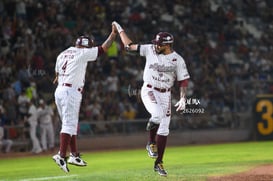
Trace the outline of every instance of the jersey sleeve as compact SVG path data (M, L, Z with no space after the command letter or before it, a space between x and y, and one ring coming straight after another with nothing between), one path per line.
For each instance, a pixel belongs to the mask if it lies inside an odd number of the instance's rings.
M94 47L90 48L84 48L84 53L83 57L84 56L83 60L85 60L89 62L90 61L95 61L97 58L99 54L98 55L99 51L99 48L97 47Z
M138 45L140 46L139 50L140 56L146 56L148 53L149 49L152 49L152 45L148 44L146 45Z
M179 81L183 80L191 78L190 77L190 76L188 72L187 67L183 58L181 57L180 57L177 62L177 72L176 70L177 76L177 80Z

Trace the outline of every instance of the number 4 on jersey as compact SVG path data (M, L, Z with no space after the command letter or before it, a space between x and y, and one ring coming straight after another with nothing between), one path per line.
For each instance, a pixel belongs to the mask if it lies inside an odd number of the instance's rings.
M67 66L67 60L62 67L63 72L65 73Z

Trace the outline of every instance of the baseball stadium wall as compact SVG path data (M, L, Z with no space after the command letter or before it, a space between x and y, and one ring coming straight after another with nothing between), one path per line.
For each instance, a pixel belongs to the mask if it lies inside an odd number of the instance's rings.
M251 131L246 129L236 129L232 130L228 129L218 129L216 130L204 130L182 131L183 132L175 131L169 135L167 144L170 146L178 146L190 144L207 144L227 142L234 142L245 141L250 140L251 135ZM145 147L147 140L147 133L143 132L141 133L137 133L129 135L101 136L80 138L78 141L79 148L82 150L96 150L119 149L127 149L140 148Z
M193 127L191 127L186 123L188 118L185 118L185 120L179 120L173 119L170 128L170 132L167 142L168 146L178 146L192 144L207 144L229 142L236 142L247 141L256 139L255 137L254 120L252 120L251 114L246 113L239 115L240 120L235 122L237 123L223 125L216 127L205 127L202 122L202 127L197 124ZM115 129L116 133L112 133L108 129L107 132L101 132L97 133L92 130L83 129L85 132L80 131L78 142L79 148L82 150L97 150L118 149L122 149L143 148L146 144L148 136L148 132L145 130L147 119L138 119L140 120L135 120L115 122L108 122L111 124L109 127L113 128L119 125L120 130ZM200 117L196 118L190 118L194 122L200 121ZM81 122L86 126L87 122Z

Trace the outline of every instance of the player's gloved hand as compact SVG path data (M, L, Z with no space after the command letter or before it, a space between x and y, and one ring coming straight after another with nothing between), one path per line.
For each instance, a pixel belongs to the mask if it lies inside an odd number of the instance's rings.
M120 24L115 21L113 21L112 24L113 25L117 28L118 33L122 33L120 32L125 31L123 29L120 25Z
M177 107L176 111L184 110L186 106L186 99L183 97L181 98L180 99L175 105L175 107Z

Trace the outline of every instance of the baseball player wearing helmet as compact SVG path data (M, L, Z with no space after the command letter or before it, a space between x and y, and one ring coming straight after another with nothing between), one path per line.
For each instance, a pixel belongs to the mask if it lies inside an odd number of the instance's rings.
M77 166L85 166L88 164L81 159L80 155L77 149L76 139L78 122L79 117L79 113L85 79L86 68L88 62L97 60L96 59L100 56L107 51L115 39L117 32L112 24L112 31L109 35L107 39L102 45L98 46L94 46L94 42L90 37L86 36L82 36L78 37L75 43L75 46L70 47L62 52L58 55L55 67L56 76L53 83L58 83L54 96L55 96L55 101L62 124L60 134L60 143L59 150L58 154L54 155L52 158L60 167L64 172L69 172L67 165L67 163ZM66 154L69 145L70 147L70 154L67 162L66 161Z
M171 48L174 41L173 36L167 32L161 32L157 34L154 40L152 40L152 44L144 44L142 45L134 43L130 40L122 27L115 21L112 23L117 30L124 45L127 51L133 51L138 52L140 56L146 56L146 61L143 78L144 83L141 89L141 98L147 111L152 115L148 122L146 128L149 133L149 139L146 148L150 157L155 158L154 171L157 171L160 176L167 176L167 173L163 166L163 157L167 141L167 137L169 133L169 128L171 113L171 88L177 78L180 86L180 100L174 105L177 107L176 111L184 110L186 104L185 102L186 90L188 83L188 79L190 78L184 59L176 52Z

